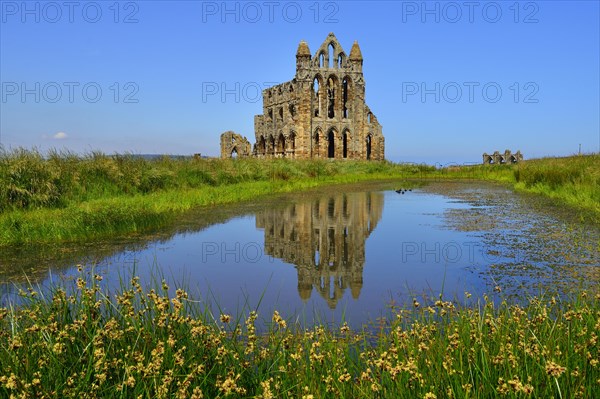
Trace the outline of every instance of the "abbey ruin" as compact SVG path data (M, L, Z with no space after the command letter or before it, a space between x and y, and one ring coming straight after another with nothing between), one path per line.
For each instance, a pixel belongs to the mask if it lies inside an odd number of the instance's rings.
M247 157L252 155L252 147L249 141L244 137L231 131L227 131L221 135L221 141L220 145L221 149L221 158L238 157Z
M497 151L492 154L483 153L482 157L483 159L483 164L514 164L523 161L523 156L520 150L513 154L510 150L506 149L503 155Z
M365 83L363 73L363 59L358 42L354 42L349 55L345 53L334 34L330 33L316 52L312 56L306 41L301 41L296 52L296 75L292 80L263 90L263 113L254 117L255 141L251 155L260 158L279 158L283 157L301 159L322 158L347 159L384 160L384 139L381 126L372 112L365 102ZM227 139L221 139L221 156L227 158L232 156L242 156L247 153L234 144L238 141L245 144L243 136L231 141L231 132L226 132Z

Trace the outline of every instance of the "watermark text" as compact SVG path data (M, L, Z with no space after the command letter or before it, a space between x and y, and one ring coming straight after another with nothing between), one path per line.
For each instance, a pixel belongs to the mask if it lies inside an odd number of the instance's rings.
M76 1L1 1L0 6L1 19L2 23L62 23L66 22L71 23L81 22L90 23L108 22L130 24L139 23L139 5L137 1L105 1L100 2L90 1L86 2Z
M496 103L503 99L517 103L523 103L532 104L539 103L538 92L539 94L539 85L535 82L514 82L508 85L504 85L495 81L481 82L474 81L460 82L453 81L449 82L416 82L402 82L401 92L402 94L402 102L405 103L417 101L422 103L431 102L439 103L443 102L448 103L473 103L477 102Z
M515 23L535 24L539 22L538 15L540 9L538 2L529 1L525 2L515 1L511 2L477 1L402 1L401 6L401 23L446 23L450 24L461 23L474 23L481 22L494 24L503 21L509 21Z
M235 1L231 2L223 1L203 1L202 5L201 18L203 23L246 23L250 24L283 22L290 23L309 22L331 24L339 22L338 16L340 8L339 3L334 1L320 2L296 2L292 1L288 2L272 1Z
M104 85L97 82L79 82L75 81L61 82L54 81L46 82L26 82L4 81L1 83L0 98L2 103L16 102L27 103L74 103L78 102L91 103L97 103L104 99L106 101L111 101L115 103L134 104L139 102L138 96L139 88L138 84L134 82L124 82L126 83L115 82L108 85Z
M202 102L207 103L212 101L223 102L221 103L232 102L239 103L241 102L256 103L262 100L262 91L278 84L274 82L202 82L201 91Z

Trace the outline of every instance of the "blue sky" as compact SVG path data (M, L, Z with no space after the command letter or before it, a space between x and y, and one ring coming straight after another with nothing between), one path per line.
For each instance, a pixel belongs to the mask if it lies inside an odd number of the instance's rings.
M232 129L254 141L253 117L263 109L259 89L293 79L298 41L306 39L313 54L330 32L334 32L347 53L356 39L363 52L367 102L383 126L387 160L409 162L444 163L480 162L482 152L521 150L526 158L577 153L580 143L583 152L600 152L600 9L598 1L447 2L397 1L264 1L253 2L191 1L82 1L0 1L0 44L0 143L5 147L65 148L78 152L89 151L219 155L219 134Z

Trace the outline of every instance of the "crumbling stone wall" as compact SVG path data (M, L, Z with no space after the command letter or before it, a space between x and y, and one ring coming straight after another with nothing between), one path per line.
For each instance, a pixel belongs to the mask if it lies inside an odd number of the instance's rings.
M496 151L491 155L487 154L488 153L483 153L482 158L483 156L483 164L514 164L519 162L523 160L523 156L520 151L520 150L513 154L508 149L502 154Z
M252 148L250 142L244 137L232 131L227 131L221 135L221 158L225 158L248 157L252 155Z
M325 158L346 159L384 159L384 140L381 126L365 102L365 83L362 69L363 60L359 45L355 42L348 56L345 52L334 34L330 33L312 57L307 43L301 40L296 55L296 76L291 81L263 90L263 114L255 116L255 154L260 157Z
M306 41L301 41L296 52L296 75L292 80L272 87L263 91L263 114L255 116L254 122L255 138L253 153L258 158L278 158L282 157L303 159L318 158L384 160L385 143L381 126L376 117L365 102L365 84L363 72L363 59L359 44L355 41L348 56L345 52L334 34L330 33L316 52L312 56Z

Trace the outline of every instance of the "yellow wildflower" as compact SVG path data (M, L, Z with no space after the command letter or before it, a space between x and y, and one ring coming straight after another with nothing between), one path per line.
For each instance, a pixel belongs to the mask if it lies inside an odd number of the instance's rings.
M556 363L549 361L546 365L545 369L547 374L548 374L554 377L558 377L564 373L566 369L566 368L561 366Z

